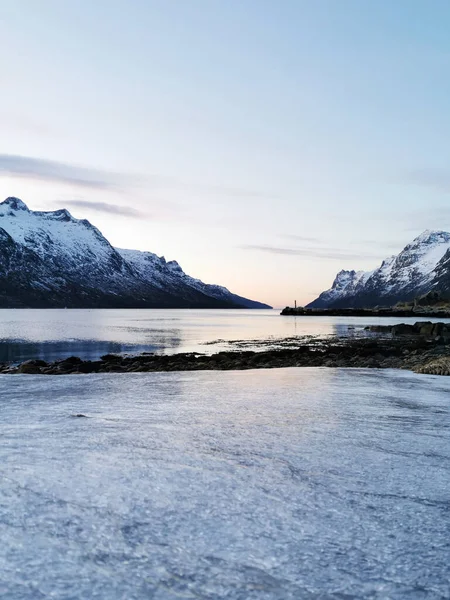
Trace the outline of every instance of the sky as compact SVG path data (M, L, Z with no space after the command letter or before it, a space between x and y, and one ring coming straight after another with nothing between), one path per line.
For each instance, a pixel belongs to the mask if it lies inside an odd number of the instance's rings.
M0 198L17 195L33 210L68 208L76 218L89 218L116 247L148 250L178 261L186 272L207 282L224 285L236 293L277 306L308 303L329 286L340 269L372 269L426 229L450 229L450 2L444 0L98 0L0 0L0 33L3 47L0 60Z

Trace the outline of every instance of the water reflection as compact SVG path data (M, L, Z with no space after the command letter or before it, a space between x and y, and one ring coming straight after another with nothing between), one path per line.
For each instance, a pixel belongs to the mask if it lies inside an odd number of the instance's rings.
M2 309L0 313L0 362L14 362L39 357L49 360L75 355L85 358L95 359L108 352L123 353L155 352L159 353L192 352L214 353L221 350L238 349L267 349L271 347L296 347L304 341L305 336L355 336L366 335L364 327L371 324L389 324L400 322L397 318L356 317L300 317L280 316L278 310L119 310ZM420 318L400 319L405 322L415 322Z
M106 342L87 340L34 342L30 342L26 340L17 340L13 341L5 340L0 340L0 363L14 363L37 358L48 361L66 358L70 356L77 356L83 359L94 360L105 354L112 353L117 354L128 353L153 352L158 350L158 346L142 345L126 345L113 342Z
M139 336L135 343L123 343L109 340L89 339L71 339L35 341L28 339L0 339L0 363L16 363L31 359L39 359L50 361L76 356L86 360L96 360L107 353L118 354L163 353L177 352L183 343L181 332L177 330L153 332L147 335ZM139 337L144 338L140 342Z

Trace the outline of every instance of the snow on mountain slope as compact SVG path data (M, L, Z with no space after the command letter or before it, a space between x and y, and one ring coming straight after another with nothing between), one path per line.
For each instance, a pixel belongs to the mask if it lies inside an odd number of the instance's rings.
M359 284L366 281L371 274L363 271L355 271L341 270L337 275L333 283L331 288L320 295L321 302L324 306L338 300L354 295Z
M116 248L117 251L122 257L132 268L135 273L156 285L159 287L164 287L167 283L167 277L169 274L167 267L167 263L164 257L159 257L154 253L135 250L124 249Z
M169 262L153 253L130 250L116 250L90 221L76 219L65 209L47 212L30 210L19 198L10 197L0 204L0 306L77 306L81 307L98 306L131 307L202 307L219 308L244 307L260 308L268 306L235 295L220 286L210 286L186 275L175 261Z
M426 230L403 249L384 273L385 293L406 288L422 286L432 279L435 268L446 252L450 247L450 233L442 231L434 231Z
M83 274L89 280L106 280L111 284L129 273L129 268L120 256L98 230L86 220L77 220L65 209L50 212L32 211L20 200L16 198L9 198L0 204L0 227L6 231L17 243L25 246L36 253L39 257L53 264L55 268L60 268L67 272ZM94 271L90 268L94 262L95 267Z
M380 267L371 272L340 271L337 276L330 290L324 292L308 306L312 308L322 308L331 307L335 308L389 305L401 300L408 300L427 291L433 287L436 274L436 267L450 249L450 232L426 230L405 247L397 256L393 256L383 261Z
M269 306L250 300L232 293L225 287L213 284L207 284L186 274L177 261L168 261L163 257L159 257L153 253L134 250L122 249L116 249L120 254L136 271L139 275L152 282L154 285L175 291L181 287L195 290L209 297L222 301L235 303L237 305L248 308L265 308Z

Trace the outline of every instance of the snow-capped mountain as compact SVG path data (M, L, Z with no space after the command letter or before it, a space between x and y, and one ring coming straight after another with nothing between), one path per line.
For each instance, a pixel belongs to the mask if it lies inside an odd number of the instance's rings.
M398 255L389 257L376 269L370 272L340 271L337 275L331 288L321 294L318 298L308 305L309 308L353 308L381 306L391 306L400 301L410 300L431 290L446 291L450 290L450 233L442 231L434 231L426 230L403 249Z
M163 258L149 252L115 249L90 221L76 219L65 209L47 212L30 210L22 200L10 197L0 204L0 307L130 307L265 308L269 306L233 294L224 287L206 284L185 274L176 261L168 262Z
M166 289L177 290L179 286L187 286L209 297L214 298L219 301L230 302L250 308L254 307L255 302L230 292L227 288L219 285L205 283L184 273L177 261L171 261L167 262L164 257L158 257L156 254L134 250L116 249L121 255L140 275L144 279L148 281L152 281L154 285ZM262 307L268 308L267 304Z

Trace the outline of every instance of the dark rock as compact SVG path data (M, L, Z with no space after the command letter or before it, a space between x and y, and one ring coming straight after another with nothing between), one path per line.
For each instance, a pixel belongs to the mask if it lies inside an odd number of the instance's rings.
M425 336L431 336L433 331L433 327L438 324L434 324L431 322L424 322L420 323L415 323L416 328L418 325L419 329L419 334Z
M33 360L24 361L26 362L21 364L23 364L36 365L34 366L41 367L45 367L47 366L47 362L43 360L39 359L31 359Z
M71 356L71 357L66 358L59 362L59 364L70 365L77 365L83 362L81 358L75 356Z
M392 331L392 326L388 325L369 325L364 328L365 330L370 331L376 333L391 333Z
M120 362L122 361L122 357L118 355L112 354L107 354L102 356L101 355L101 360L105 362Z
M105 368L107 372L113 373L122 372L126 372L127 370L125 366L118 364L116 364L112 363L114 364L107 364Z
M417 335L417 332L414 326L415 325L403 324L400 324L392 326L391 331L391 332L393 336L404 335Z
M314 339L302 340L298 347L264 350L259 352L251 351L227 351L209 355L199 355L192 353L128 357L112 355L112 360L84 361L76 357L52 363L44 367L36 366L35 361L27 361L18 368L5 366L1 369L3 373L20 372L49 374L56 375L90 373L116 373L209 370L238 370L292 367L316 367L393 368L418 369L422 365L432 360L439 360L450 355L450 340L443 335L434 336L422 335L422 330L434 332L440 331L445 334L447 325L443 324L417 323L413 326L402 324L388 327L389 332L399 332L391 337L340 338ZM439 362L439 370L444 369Z
M420 364L413 369L417 373L450 376L450 356L444 356L439 358L430 360L424 363Z
M46 364L44 361L36 360L28 360L19 365L17 372L24 374L41 374L41 367L46 366Z
M67 373L71 372L76 369L75 368L72 364L63 362L54 365L54 368L55 372L60 373Z
M100 361L87 361L78 365L78 371L81 373L92 373L98 371L98 369L103 363Z
M55 370L53 366L47 366L49 367L42 368L41 371L42 374L54 374Z
M445 327L444 323L440 322L438 323L434 323L432 327L431 335L434 337L442 335L443 331L444 331Z

